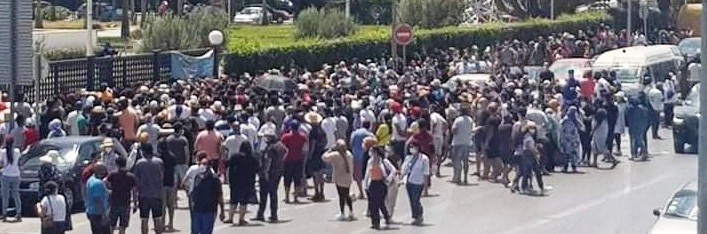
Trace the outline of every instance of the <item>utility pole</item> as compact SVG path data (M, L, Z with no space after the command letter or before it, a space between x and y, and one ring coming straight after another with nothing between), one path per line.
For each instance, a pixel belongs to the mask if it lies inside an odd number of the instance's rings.
M129 10L129 0L122 0L122 11L121 32L121 38L124 39L128 39L129 35L130 35L129 16L128 14Z
M698 150L699 154L698 161L698 207L707 207L707 127L707 117L703 118L700 115L699 122L699 142L700 142ZM700 74L701 85L699 90L700 94L700 113L707 113L707 85L707 66L702 66ZM707 233L707 209L698 209L698 233L703 234ZM707 1L702 1L701 26L701 33L707 32ZM701 51L707 51L707 41L702 39L701 46ZM701 52L701 61L707 60L707 54Z
M551 20L554 20L555 18L555 0L551 0L550 3L551 10L550 15Z
M345 15L348 20L350 17L351 1L352 0L346 0L345 3Z
M86 3L86 34L87 32L86 39L87 39L86 44L86 56L92 56L93 54L93 30L92 26L93 10L93 0L87 0Z
M628 0L627 3L627 25L628 39L629 45L632 45L633 36L632 35L632 1L634 0Z
M395 41L394 37L394 33L397 22L397 0L392 2L392 6L391 8L392 12L391 19L391 31L390 35L391 47L392 64L394 71L397 67L396 68L397 56L397 44Z

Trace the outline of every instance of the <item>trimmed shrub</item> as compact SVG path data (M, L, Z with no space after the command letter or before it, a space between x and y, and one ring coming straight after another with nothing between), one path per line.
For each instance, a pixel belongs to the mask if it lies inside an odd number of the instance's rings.
M322 41L306 41L285 46L265 48L254 45L251 49L240 47L249 45L233 44L229 45L230 54L224 55L225 72L235 75L245 72L260 71L283 66L292 65L312 70L321 69L322 64L357 58L361 59L376 58L390 53L390 32L388 28L378 30L367 31L342 39ZM409 54L431 52L436 49L444 49L450 47L468 47L474 44L482 48L498 41L510 39L528 40L557 32L583 30L611 20L605 14L593 13L575 15L571 17L559 17L554 21L543 19L535 19L523 22L504 24L485 24L473 27L448 27L425 30L415 30L415 37L412 43L408 45Z
M322 38L329 39L343 37L353 34L355 32L356 26L352 19L347 19L345 14L343 11L336 9L326 9L318 10L315 8L308 8L302 11L295 22L296 32L294 37L301 38Z
M43 14L43 18L44 20L53 21L57 21L64 20L68 19L71 15L72 13L68 8L61 6L50 6L48 7L42 8Z
M228 14L224 11L216 8L199 7L193 10L186 17L177 16L170 13L163 17L153 16L148 19L146 27L141 31L142 41L141 51L146 52L157 50L167 51L174 50L181 50L202 48L211 46L208 40L208 33L214 30L219 30L225 33L229 22Z

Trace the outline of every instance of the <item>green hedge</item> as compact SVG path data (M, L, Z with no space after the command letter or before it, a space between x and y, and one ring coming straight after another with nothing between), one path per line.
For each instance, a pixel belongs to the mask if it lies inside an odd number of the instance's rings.
M378 30L363 34L359 34L343 39L323 41L305 41L286 46L265 48L261 47L246 48L241 47L235 48L229 47L230 54L224 55L223 62L227 73L233 75L241 74L247 72L259 71L293 65L311 70L320 69L323 64L336 62L353 58L365 59L370 58L377 58L383 55L390 54L389 30ZM559 17L554 21L543 19L533 19L523 22L500 24L486 24L478 26L460 27L448 27L425 30L415 30L414 40L407 48L408 54L452 47L468 47L472 45L484 47L498 41L509 39L515 39L528 40L539 36L566 31L576 31L610 21L609 17L602 13L586 13L576 15Z

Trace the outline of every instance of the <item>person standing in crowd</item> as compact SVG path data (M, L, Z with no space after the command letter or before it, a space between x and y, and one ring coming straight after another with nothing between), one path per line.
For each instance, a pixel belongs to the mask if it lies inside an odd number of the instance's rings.
M262 152L261 160L260 162L261 168L259 172L259 194L260 198L258 211L256 217L252 220L261 221L265 220L264 214L268 199L270 202L270 216L268 220L271 222L279 222L277 211L278 209L278 189L284 168L283 162L288 150L285 145L278 141L276 131L274 128L269 131L261 132L261 134L264 139L265 148Z
M519 193L522 194L535 194L531 184L531 177L534 171L537 177L539 173L533 169L535 169L540 156L537 143L537 132L536 125L532 122L528 122L523 126L519 136L521 140L516 151L520 153L518 173L522 179L521 181ZM542 195L544 186L541 177L537 181ZM518 190L514 185L511 191Z
M142 133L146 133L148 134L148 138L147 143L152 145L152 150L157 150L158 148L158 140L162 131L161 127L159 125L156 120L157 120L157 116L153 117L151 113L150 115L149 113L144 115L145 123L142 125L138 127L137 132L138 135Z
M628 102L626 101L625 92L620 91L615 94L615 105L617 108L617 117L616 122L614 127L613 138L615 142L616 147L616 151L613 151L615 156L622 156L621 145L622 137L625 131L627 124L626 115L626 111L628 106Z
M434 155L433 137L429 131L430 127L429 115L426 118L420 118L417 123L417 130L413 132L408 142L412 141L416 141L420 143L420 147L421 153L427 155L432 169L432 165L436 165L436 155ZM431 173L426 179L423 195L425 197L429 196L429 188L431 185Z
M36 123L34 119L31 118L26 120L27 123L23 131L23 135L25 140L23 147L23 149L27 149L28 147L33 145L38 142L39 142L40 138L39 131L37 128Z
M151 214L154 221L154 230L159 234L164 231L163 217L164 211L164 204L162 199L164 191L164 173L165 169L163 160L155 156L151 144L146 143L141 145L140 149L143 156L135 165L133 169L137 183L138 201L138 205L140 212L142 234L148 234L148 222Z
M300 125L299 121L293 120L289 122L290 128L288 131L281 136L281 143L288 149L284 159L284 172L285 194L285 202L290 204L290 192L291 186L294 182L295 191L299 191L302 186L303 167L305 150L305 146L307 143L306 137L299 131ZM294 193L294 203L299 203L298 194Z
M423 222L423 208L420 200L425 184L425 178L430 175L429 158L420 151L420 142L412 141L409 146L410 154L404 160L401 174L404 176L403 180L405 184L411 208L413 221L412 222L413 225L421 225Z
M107 170L105 166L99 163L92 166L93 175L88 180L86 184L86 194L85 199L86 213L90 222L91 230L93 234L110 234L109 219L109 192L103 180L107 175Z
M321 115L315 112L310 112L305 115L306 121L311 125L311 129L309 133L308 144L309 157L307 158L306 169L308 175L313 177L314 181L314 188L315 192L311 200L316 202L325 201L324 188L324 169L327 167L322 159L323 154L327 151L327 136L321 125L323 119Z
M387 185L395 175L389 168L393 165L385 165L386 160L384 160L384 150L381 146L376 146L369 151L371 156L367 163L366 170L365 179L364 179L368 193L368 212L371 218L372 223L371 228L376 229L380 229L380 214L383 214L383 218L385 219L387 225L391 225L391 217L386 208L385 201L387 194Z
M135 110L131 108L127 99L123 99L118 102L118 106L120 110L120 113L118 113L118 124L123 133L123 144L124 148L129 148L133 143L137 142L139 119L138 115Z
M59 194L58 193L59 186L53 182L49 182L44 185L44 194L46 194L35 207L38 215L42 220L41 234L64 234L66 230L66 218L70 211L67 206L67 202L64 196ZM49 219L49 223L45 223L44 219Z
M649 89L648 94L648 99L651 109L650 115L652 135L653 139L659 140L662 139L659 135L658 131L660 124L660 115L664 108L664 96L662 92L662 83L656 83Z
M672 128L672 122L674 115L674 109L675 105L678 101L678 97L676 81L677 79L674 73L670 72L664 81L663 86L662 92L664 95L664 125Z
M357 129L351 133L350 141L351 151L353 155L353 163L354 167L353 174L353 178L359 190L358 199L364 199L364 190L362 184L363 177L365 168L364 167L364 155L366 150L363 144L365 138L370 137L375 137L372 132L369 131L370 126L370 122L366 121L361 123L361 127Z
M333 174L333 180L336 186L337 192L339 199L339 214L336 215L335 220L342 221L347 218L345 211L345 207L348 206L349 212L348 220L354 220L352 201L350 194L350 189L352 182L354 166L353 155L346 148L346 143L343 139L339 139L332 150L324 154L323 160L332 166Z
M233 216L237 207L239 215L238 225L243 226L249 223L245 220L245 216L247 209L247 205L252 204L258 204L258 203L255 191L255 182L256 176L259 171L259 163L255 156L251 144L241 144L240 150L228 159L227 164L229 177L231 180L229 184L230 191L230 210L228 219L223 222L226 223L233 223Z
M391 160L387 159L395 154L393 148L389 146L383 146L384 151L382 155L383 164L387 166L384 168L387 172L389 176L389 180L386 182L388 189L386 193L385 206L390 218L390 222L393 223L393 217L395 210L400 184L400 172L395 166Z
M104 138L102 142L101 147L102 151L100 157L100 162L107 168L108 172L109 174L118 170L118 166L116 164L116 159L120 157L121 157L116 151L114 146L113 139L109 138Z
M406 117L403 113L403 107L400 103L394 102L390 104L390 109L394 114L391 122L392 126L392 133L391 144L395 152L395 157L390 159L399 168L402 160L405 156L405 146L407 138L407 133L408 121ZM356 153L353 154L356 156Z
M207 120L205 124L205 130L201 131L197 136L194 144L196 152L202 152L206 153L208 158L211 162L209 164L218 175L222 175L222 171L220 171L221 159L223 153L222 150L222 142L224 139L222 135L215 130L215 121L211 120Z
M609 153L607 144L607 138L609 131L609 125L607 117L607 111L601 107L595 114L594 119L592 125L592 141L593 161L591 166L598 167L598 163L597 159L598 155L602 155L602 161L608 162L612 162L612 169L620 162L616 159Z
M501 174L503 164L501 158L503 154L501 146L504 137L500 134L499 129L501 122L500 117L494 116L490 116L486 121L485 127L483 129L485 137L482 148L485 159L483 173L480 177L486 178L493 183L497 183Z
M453 173L452 182L458 184L462 183L462 174L463 176L463 184L468 184L469 165L468 158L472 148L472 138L474 125L471 117L470 116L470 109L465 107L461 109L461 114L453 122L451 131L452 137L452 151L451 155L453 164Z
M438 105L431 105L430 108L431 111L430 115L431 133L433 137L433 142L434 152L433 152L437 159L435 164L431 165L431 172L438 177L441 177L440 170L442 156L445 152L444 151L445 148L449 125L443 116L439 113L441 110Z
M190 204L193 214L192 220L193 224L192 228L192 232L199 234L203 233L208 234L213 233L216 217L217 209L220 208L219 219L223 221L225 218L225 209L221 182L212 170L209 169L210 160L205 157L198 162L201 165L194 175L193 181L191 184L192 188L190 196Z
M2 177L0 183L2 184L0 194L2 198L2 204L0 214L0 221L5 222L6 220L9 204L9 199L13 198L16 214L15 218L19 222L21 222L22 206L19 189L20 187L20 180L21 173L19 165L21 153L19 149L14 147L14 139L10 136L5 136L3 149L0 150L0 169L2 169Z
M208 164L208 160L206 152L198 152L195 157L196 159L196 164L190 166L185 175L181 183L187 190L188 205L189 209L191 233L197 233L197 227L195 222L193 202L192 200L194 199L192 195L195 193L194 187L195 183L195 179L199 174L204 172L208 170L213 174L215 173Z
M174 174L175 187L178 189L182 187L178 185L185 177L186 172L191 159L189 147L189 143L187 139L184 135L184 128L182 122L176 122L173 126L174 132L170 135L164 140L164 148L167 150L161 154L167 154L171 157L175 159ZM176 191L175 194L176 197Z
M127 164L127 160L121 157L116 159L116 165L119 167L117 171L109 173L105 181L108 189L110 190L109 203L109 210L110 228L112 234L117 229L119 234L125 234L130 222L130 201L134 194L135 196L136 179L134 175L126 169Z
M64 137L68 134L62 129L62 124L61 120L57 119L53 119L55 120L50 121L48 127L49 125L49 132L47 136L47 138L55 138ZM16 127L13 131L17 129Z
M638 159L647 160L647 146L644 141L647 127L648 129L650 124L649 115L649 111L647 107L636 98L631 97L629 100L629 104L626 110L626 124L628 129L630 146L630 160L634 160Z
M568 165L571 166L573 173L577 173L577 166L579 166L581 145L580 133L584 127L579 115L578 110L576 106L572 106L567 109L567 112L560 125L560 132L559 151L566 160L563 164L563 172L566 173L568 169Z
M164 214L169 215L169 218L165 227L165 231L171 231L175 230L173 225L174 221L174 213L177 201L177 188L176 171L177 159L174 154L169 153L166 142L166 136L161 136L158 142L158 147L157 154L163 162L164 173L163 176L163 191L162 198ZM162 129L171 129L172 127L170 123L165 123Z

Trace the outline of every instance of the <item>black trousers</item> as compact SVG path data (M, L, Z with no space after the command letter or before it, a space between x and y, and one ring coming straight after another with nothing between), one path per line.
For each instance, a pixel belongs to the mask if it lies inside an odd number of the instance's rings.
M674 115L674 108L675 104L673 103L667 103L665 104L664 105L664 112L665 116L664 123L666 126L672 126L673 123L672 122Z
M652 111L651 112L651 125L652 135L654 138L659 136L658 133L659 128L660 124L660 111L656 111L654 110Z
M267 203L269 197L270 202L270 218L278 218L277 212L278 206L278 187L280 182L281 176L269 177L270 180L264 180L262 177L259 183L259 198L260 196L259 206L257 214L257 217L263 217Z
M386 220L390 217L385 206L384 202L387 195L387 186L383 180L379 180L375 181L371 181L368 190L369 201L368 204L369 213L371 218L372 226L375 227L380 227L380 214L381 212Z
M352 199L350 195L350 187L346 187L336 186L337 191L339 198L339 205L341 214L344 214L345 208L348 204L349 209L352 210Z

